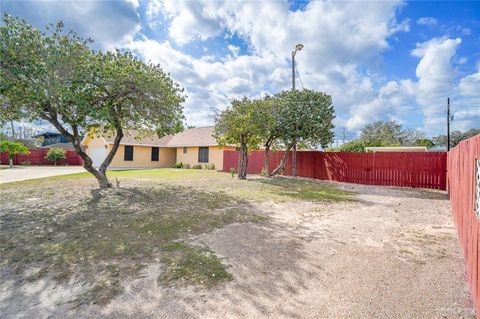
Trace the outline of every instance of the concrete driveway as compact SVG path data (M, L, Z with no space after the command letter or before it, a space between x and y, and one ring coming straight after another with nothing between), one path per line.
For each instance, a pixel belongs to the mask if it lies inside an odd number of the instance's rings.
M0 166L0 184L32 179L54 176L85 172L85 169L81 166L16 166L13 168L8 168L5 166Z

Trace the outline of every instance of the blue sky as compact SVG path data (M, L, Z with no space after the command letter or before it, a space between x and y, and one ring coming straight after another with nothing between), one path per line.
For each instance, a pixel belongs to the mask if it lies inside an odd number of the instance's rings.
M295 44L302 43L306 46L297 56L297 63L302 82L297 81L297 86L320 90L332 95L336 111L336 133L347 130L347 138L353 138L362 126L375 120L396 120L411 128L421 128L430 136L445 133L445 109L447 96L452 99L453 129L464 130L480 126L480 1L437 2L419 1L412 2L394 1L355 2L343 1L183 1L165 0L143 1L2 1L1 11L22 17L37 28L43 28L48 23L63 20L67 27L76 30L81 36L94 38L96 49L107 50L118 48L132 51L140 58L160 64L186 91L185 113L189 125L211 125L213 109L226 107L231 99L244 96L257 97L289 89L291 84L290 53Z

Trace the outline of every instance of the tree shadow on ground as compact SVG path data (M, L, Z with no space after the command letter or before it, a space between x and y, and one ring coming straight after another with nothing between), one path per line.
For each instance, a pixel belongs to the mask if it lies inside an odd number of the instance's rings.
M259 222L264 220L250 204L220 192L207 192L179 186L156 185L149 187L123 188L103 190L93 189L90 196L85 196L79 201L66 202L67 208L58 212L54 201L41 204L38 210L20 214L22 203L16 203L16 208L2 211L2 231L0 239L2 246L2 289L7 292L2 295L2 310L6 315L22 313L28 316L33 314L56 315L68 310L72 305L79 306L93 302L105 304L121 292L123 282L139 275L146 264L155 263L165 243L218 229L232 223ZM79 289L66 289L78 285ZM63 290L64 294L55 293Z

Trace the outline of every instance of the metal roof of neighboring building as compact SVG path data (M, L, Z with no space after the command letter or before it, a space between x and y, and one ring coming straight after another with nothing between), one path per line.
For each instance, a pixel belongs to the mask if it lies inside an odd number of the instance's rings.
M364 149L368 152L425 152L427 151L427 147L422 146L418 146L410 147L403 146L399 147L367 147Z

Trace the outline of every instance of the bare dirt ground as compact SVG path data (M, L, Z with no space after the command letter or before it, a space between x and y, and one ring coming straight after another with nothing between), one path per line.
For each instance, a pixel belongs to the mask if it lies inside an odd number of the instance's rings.
M57 284L44 280L24 283L15 289L22 291L23 300L18 299L17 314L12 303L3 308L5 317L98 318L475 318L463 270L463 263L446 195L442 192L334 183L327 183L355 193L355 201L329 202L301 200L281 201L255 200L255 205L260 213L267 217L267 221L260 223L236 223L188 238L192 245L205 245L223 261L234 279L209 289L185 285L159 285L157 279L164 266L151 262L142 272L142 276L129 279L124 285L124 290L106 305L88 304L73 308L63 307L60 312L54 310L63 294L70 295L82 289L79 283ZM5 298L11 288L3 284L0 294ZM37 307L29 301L29 295L37 301Z
M229 265L235 280L215 290L203 291L190 288L161 288L152 279L159 270L152 266L145 278L131 282L127 292L102 309L94 307L85 310L82 314L86 316L165 318L414 318L475 318L463 272L463 263L451 218L448 201L443 193L436 192L353 185L343 185L358 194L359 202L326 204L312 203L264 203L260 206L274 221L266 225L246 224L234 224L201 236L200 241L206 244Z

